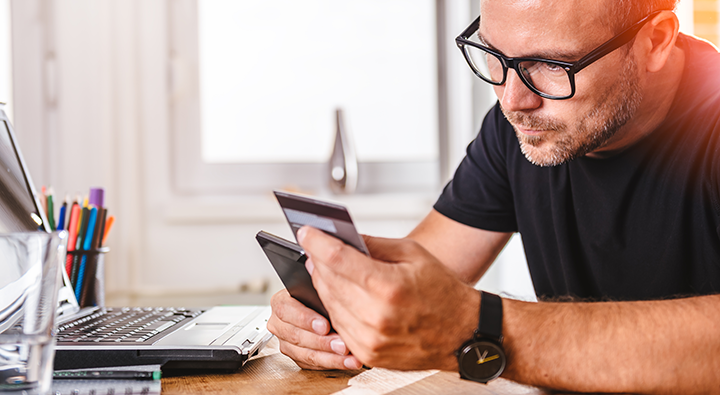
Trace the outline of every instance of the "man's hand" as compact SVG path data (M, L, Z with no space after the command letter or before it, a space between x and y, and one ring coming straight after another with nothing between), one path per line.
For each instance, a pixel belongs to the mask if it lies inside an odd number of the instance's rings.
M279 338L280 351L295 360L302 369L359 369L363 366L355 357L348 355L348 350L343 341L337 333L330 333L330 324L323 316L305 306L300 302L289 295L285 289L274 295L271 300L272 314L267 324L268 330Z
M373 258L366 256L339 240L313 228L303 227L298 233L298 239L309 258L306 263L316 289L328 312L335 328L355 356L366 365L398 369L423 369L434 368L457 370L457 362L454 353L472 334L477 325L479 310L479 293L460 279L415 241L408 239L384 239L365 236L365 241ZM296 326L308 326L309 317L294 319Z

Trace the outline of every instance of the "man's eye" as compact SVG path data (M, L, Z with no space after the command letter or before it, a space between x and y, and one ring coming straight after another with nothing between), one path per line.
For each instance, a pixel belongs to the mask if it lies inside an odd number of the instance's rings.
M562 66L555 64L548 63L544 63L542 64L544 69L549 72L564 72L564 68Z

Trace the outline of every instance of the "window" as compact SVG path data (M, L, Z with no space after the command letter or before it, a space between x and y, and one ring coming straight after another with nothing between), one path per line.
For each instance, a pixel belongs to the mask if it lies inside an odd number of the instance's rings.
M179 193L204 194L260 192L288 186L311 191L323 190L329 177L327 162L331 152L335 128L335 108L343 108L346 123L353 136L359 163L358 192L399 191L435 191L440 185L442 83L437 80L444 56L438 56L438 37L444 33L437 26L439 5L446 2L431 0L275 0L262 2L226 0L170 1L170 39L174 186ZM465 4L466 19L470 18L470 1Z
M11 27L10 0L0 0L0 102L8 104L4 109L9 118L13 120L12 101L12 58L11 35Z
M693 0L693 9L694 31L697 36L705 39L717 45L720 45L720 24L718 24L720 7L718 0Z

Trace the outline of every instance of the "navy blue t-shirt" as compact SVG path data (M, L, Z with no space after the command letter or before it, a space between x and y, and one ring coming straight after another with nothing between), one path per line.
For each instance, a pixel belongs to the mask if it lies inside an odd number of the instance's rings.
M531 164L521 152L515 133L497 105L487 115L477 138L468 146L467 155L433 208L455 221L474 227L499 232L520 232L535 290L539 298L568 296L595 299L638 300L720 293L720 55L713 46L681 34L677 44L686 52L686 62L680 86L667 117L658 129L633 146L610 158L598 159L582 157L558 166L541 167Z

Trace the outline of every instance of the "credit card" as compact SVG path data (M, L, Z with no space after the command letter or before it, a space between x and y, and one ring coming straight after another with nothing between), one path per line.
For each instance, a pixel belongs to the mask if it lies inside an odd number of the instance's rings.
M369 256L369 252L363 239L357 231L355 226L346 207L342 205L313 198L307 196L278 191L273 191L297 240L297 231L303 226L308 225L321 230L330 235L335 237L352 246Z

